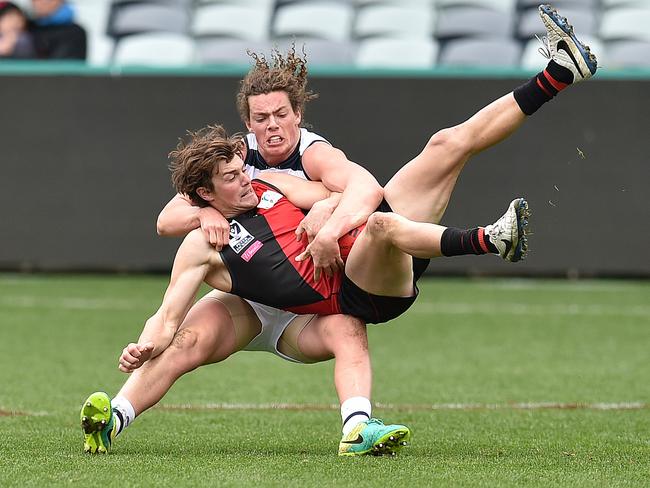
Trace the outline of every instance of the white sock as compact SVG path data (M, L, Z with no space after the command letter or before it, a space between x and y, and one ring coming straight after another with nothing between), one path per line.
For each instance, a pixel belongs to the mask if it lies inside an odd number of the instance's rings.
M343 425L343 435L347 435L357 424L371 418L371 405L370 400L364 397L351 397L343 402L341 406L341 414Z
M111 400L112 408L115 413L115 421L117 425L116 435L120 434L135 418L136 416L133 406L124 396L118 396Z

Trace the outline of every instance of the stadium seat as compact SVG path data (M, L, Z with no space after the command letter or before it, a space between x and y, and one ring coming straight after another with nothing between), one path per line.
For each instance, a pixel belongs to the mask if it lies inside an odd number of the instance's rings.
M614 7L629 7L646 8L650 8L650 0L601 0L602 8L607 9Z
M113 38L105 35L89 35L87 38L87 54L86 61L89 65L96 66L105 66L110 64L115 47L115 42Z
M310 38L288 38L276 40L275 43L281 52L286 52L295 42L296 50L299 52L305 51L309 65L312 66L351 66L354 62L356 50L356 44L348 41L335 41L326 39Z
M188 8L192 6L195 0L112 0L113 5L117 6L119 5L141 3L153 4L164 5L172 5L180 7ZM81 0L79 1L85 1Z
M435 34L438 39L444 39L458 37L474 36L489 37L511 37L515 18L513 11L501 11L483 7L463 6L461 7L452 7L439 10L438 14L438 18L435 30Z
M90 65L99 66L105 65L109 63L113 52L114 42L107 34L109 14L111 4L111 0L75 0L69 2L73 7L75 14L75 21L86 30L87 36L87 61Z
M605 11L601 17L600 36L603 40L615 40L632 39L650 41L650 8L617 8Z
M159 31L181 33L186 33L189 27L190 13L187 7L182 3L168 3L138 2L132 3L117 4L113 6L109 22L109 34L115 37L154 31Z
M574 8L585 8L598 9L600 0L554 0L549 3L563 15L563 10L567 8L569 9ZM522 9L535 8L535 9L544 2L540 0L517 0L517 6Z
M212 37L214 38L200 38L196 40L196 59L197 63L205 65L215 64L245 66L252 64L252 58L247 54L247 50L258 53L269 51L269 42L226 38Z
M273 35L277 37L285 37L298 36L313 37L338 41L344 41L349 39L354 12L353 6L346 3L326 2L300 2L283 5L277 9L272 29Z
M593 9L587 8L563 8L559 14L569 19L570 23L574 26L575 31L578 36L592 36L596 34L597 30L597 18L596 13ZM546 35L546 30L539 16L538 8L534 8L523 11L520 17L516 32L517 37L524 39L530 39L535 37L535 35L542 36Z
M441 48L438 60L438 65L443 66L484 67L515 67L519 66L521 50L520 43L512 39L478 38L448 40Z
M349 1L357 7L363 7L363 6L380 4L385 5L390 5L404 7L427 7L434 8L438 0L351 0Z
M73 7L75 14L75 21L85 29L89 37L97 35L106 35L107 31L110 8L110 0L76 0L70 3Z
M223 4L224 5L236 5L249 7L262 8L267 8L271 9L275 6L276 0L195 0L198 7L205 5Z
M420 68L433 68L438 50L438 44L430 38L426 39L371 38L359 42L355 66L363 68L386 68L397 69Z
M606 43L606 57L605 66L612 69L623 68L650 68L650 41L634 40L621 40Z
M548 61L538 50L543 47L539 40L535 38L527 41L524 46L521 58L520 65L523 69L539 71L545 67ZM605 54L603 44L598 38L591 36L580 36L580 40L589 46L590 46L592 52L597 56L599 65L603 63Z
M353 29L354 37L361 38L374 36L411 37L429 37L433 34L435 9L425 6L416 7L412 6L380 5L372 5L358 9Z
M140 65L172 67L193 64L194 58L194 42L190 37L178 34L158 32L132 35L121 39L117 44L112 62L117 65Z
M505 12L512 12L515 8L516 0L488 0L490 1L482 0L436 0L437 7L441 9L451 7L471 6L485 8Z
M272 12L270 7L256 7L244 5L226 4L221 3L202 6L196 9L192 22L191 31L195 37L214 36L223 36L254 40L258 41L268 39Z
M341 4L349 6L354 4L354 0L275 0L276 7L281 7L285 5L294 4L320 4L324 3L333 4Z

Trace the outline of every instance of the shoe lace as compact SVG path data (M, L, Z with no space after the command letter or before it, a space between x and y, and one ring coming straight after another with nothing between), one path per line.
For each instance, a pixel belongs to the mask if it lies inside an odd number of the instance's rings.
M547 59L551 59L551 55L550 42L548 37L544 36L540 38L536 33L535 36L537 39L542 45L542 46L538 48L538 52Z
M500 218L499 220L487 228L488 234L490 236L494 238L496 238L501 234L506 232L506 230L505 223L503 218Z

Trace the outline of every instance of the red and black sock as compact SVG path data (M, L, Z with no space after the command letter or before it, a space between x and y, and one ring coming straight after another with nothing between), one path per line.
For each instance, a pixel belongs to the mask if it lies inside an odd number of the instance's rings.
M573 75L570 70L562 66L551 60L548 64L545 70L541 72L524 84L514 90L514 97L522 111L527 115L531 115L539 109L542 105L550 100L561 91L573 82Z
M484 228L476 228L468 230L464 230L448 227L443 233L441 237L441 253L445 256L452 256L472 254L477 255L491 253L498 253L497 249L489 240L488 236L485 235Z

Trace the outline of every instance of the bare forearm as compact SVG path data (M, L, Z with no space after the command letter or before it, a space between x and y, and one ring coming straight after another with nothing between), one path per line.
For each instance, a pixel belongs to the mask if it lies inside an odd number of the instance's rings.
M157 221L157 231L160 236L184 236L201 225L200 217L201 207L192 205L191 202L178 195L165 206L159 215Z
M145 326L138 340L138 344L145 344L149 342L154 344L152 355L154 357L162 353L171 343L177 329L177 324L165 322L160 311L146 321Z
M344 192L340 194L338 204L332 215L321 231L326 235L331 235L336 237L337 239L353 229L366 222L368 216L374 212L382 201L383 195L382 188L377 184L368 184L365 177L362 175L359 177L351 178Z

